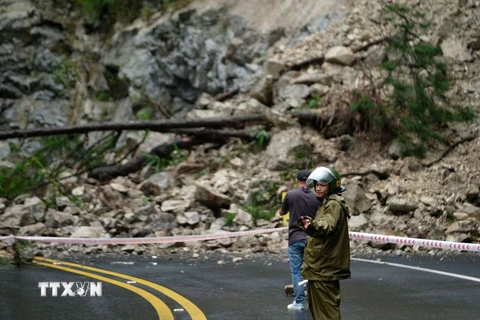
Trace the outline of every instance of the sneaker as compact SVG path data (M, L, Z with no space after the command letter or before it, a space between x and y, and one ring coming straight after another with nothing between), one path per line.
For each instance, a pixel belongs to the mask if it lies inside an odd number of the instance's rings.
M298 303L294 301L293 303L288 305L287 308L290 310L303 310L304 308L304 304L302 303Z

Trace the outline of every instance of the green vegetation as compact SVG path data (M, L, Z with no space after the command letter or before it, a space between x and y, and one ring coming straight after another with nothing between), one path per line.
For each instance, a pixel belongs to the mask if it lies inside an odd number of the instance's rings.
M195 179L198 179L210 173L210 169L208 168L204 168L195 175Z
M234 226L233 225L233 221L236 215L233 213L229 213L225 218L225 226L230 227Z
M109 91L103 90L104 91L99 91L95 93L96 99L100 101L105 102L112 101L113 99Z
M251 206L244 206L242 209L251 214L254 221L255 222L260 219L262 219L269 220L275 216L276 209L267 210L260 207L253 205L249 205Z
M75 0L80 6L83 14L90 23L97 23L104 22L111 23L116 21L125 22L130 22L140 15L142 7L142 0Z
M23 240L16 240L13 244L13 249L15 253L14 258L14 264L19 267L20 267L24 266L28 264L30 259L25 256L25 252L28 247L31 247L31 242Z
M260 149L264 149L269 139L268 131L266 130L265 126L256 126L252 127L252 132L257 145Z
M218 156L214 158L211 160L211 164L213 164L216 168L220 168L224 167L228 164L230 160L228 156L226 156L218 155Z
M139 120L152 120L154 116L154 111L152 106L146 106L138 111L135 116Z
M280 173L280 177L285 181L295 181L296 177L297 174L299 170L298 168L301 168L301 166L297 167L296 166L293 166L289 167Z
M303 148L298 147L294 149L294 154L293 156L295 160L294 168L309 168L314 166L314 161L310 153L304 150Z
M189 4L192 0L165 0L161 1L147 0L74 0L79 5L83 15L89 23L96 24L100 24L113 25L113 23L118 22L128 23L139 17L145 19L152 15L155 11L169 9L177 10L184 7Z
M65 193L62 185L59 182L61 181L53 181L54 186L55 184L56 190L55 188L56 193L52 196L48 197L45 197L41 199L43 204L48 208L58 208L57 204L57 200L56 196L59 195L64 196L73 204L80 208L84 208L85 206L84 200L80 198L75 196L71 195Z
M174 116L171 110L159 100L156 100L148 96L143 87L135 95L131 95L130 98L133 105L133 109L135 116L138 120L151 120L155 118L157 112L162 115L165 119L169 119Z
M156 172L161 172L165 168L169 166L174 166L186 160L186 155L174 144L174 151L170 153L169 157L165 158L161 158L156 155L152 154L145 154L146 158L147 158L146 165L155 168Z
M56 84L60 84L67 88L73 87L75 82L78 78L80 73L80 66L75 60L71 59L65 59L58 63L54 67L53 76L53 80Z
M154 5L153 4L149 2L145 2L141 8L140 11L140 16L143 20L147 20L155 11L156 10Z
M167 161L161 158L156 155L152 154L145 154L146 158L147 158L146 165L147 166L149 166L155 168L155 171L158 172L162 171L167 165Z
M297 109L303 110L304 109L317 109L321 102L321 97L314 95L312 95L306 103L296 108Z
M154 202L154 196L152 195L146 195L148 196L144 196L142 199L144 204L149 204Z
M186 6L192 2L194 0L164 0L163 3L163 7L166 9L170 9L177 10L182 8Z
M251 214L255 222L259 219L264 219L269 220L275 216L276 211L280 205L280 201L277 196L276 192L280 186L279 182L266 181L262 181L258 187L253 190L250 203L242 207L245 211Z
M12 145L12 150L13 156L17 159L16 164L13 168L4 167L0 168L0 197L9 198L13 198L18 195L29 192L49 182L56 184L59 188L61 187L58 183L60 175L62 171L61 167L68 161L67 158L74 153L75 148L79 145L79 141L74 136L68 136L49 137L38 140L40 146L33 154L27 155L21 152L17 146Z
M354 102L351 106L351 111L360 113L366 121L367 127L380 129L383 138L397 139L404 145L404 155L425 156L428 142L435 141L444 142L445 138L442 134L447 122L462 122L472 120L476 116L471 108L450 104L446 94L450 88L447 67L440 59L442 55L441 49L426 41L421 37L430 26L423 13L402 5L394 4L388 4L382 1L386 16L386 22L395 29L394 34L390 37L386 47L387 59L380 65L383 72L383 78L379 81L371 80L371 87L365 91L354 93Z
M71 135L48 137L36 140L39 146L33 153L29 154L23 152L17 147L12 145L12 152L17 161L14 168L0 167L0 197L11 199L21 194L32 192L41 192L41 188L49 184L53 185L60 195L65 194L61 182L62 174L70 168L74 166L78 169L87 168L92 168L103 163L102 156L115 145L116 139L104 139L88 149L83 148L84 141L79 136ZM46 204L54 205L54 200L48 199L44 199ZM78 199L71 198L70 201L78 202Z
M83 206L82 200L69 194L62 183L63 179L71 177L67 172L74 171L77 176L105 164L104 160L107 154L115 154L114 163L118 163L136 149L115 148L121 132L107 134L89 146L88 135L83 136L77 135L61 135L37 139L37 148L31 155L24 152L12 144L12 157L16 159L14 167L6 166L0 167L0 197L10 199L22 194L31 193L36 194L44 203L48 207L56 207L56 196L65 196L79 207ZM160 171L169 166L177 165L186 159L186 155L175 145L173 150L167 158L161 158L155 155L147 154L147 164ZM53 187L48 193L45 187L49 185Z

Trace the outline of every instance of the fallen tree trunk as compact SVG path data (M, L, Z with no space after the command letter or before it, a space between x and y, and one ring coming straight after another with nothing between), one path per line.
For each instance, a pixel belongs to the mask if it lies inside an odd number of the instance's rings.
M233 97L239 93L240 91L239 89L235 89L235 90L228 92L222 93L216 96L215 95L215 100L221 102L223 102Z
M291 66L286 70L291 71L298 71L304 69L309 66L312 65L316 64L321 65L324 63L325 59L325 57L324 56L320 56L314 58L303 61L297 64L295 64Z
M220 145L226 143L230 138L235 137L250 141L254 138L251 134L244 130L218 130L192 129L171 129L172 132L179 133L185 133L197 135L199 137L188 137L176 140L172 142L162 144L155 147L147 154L141 155L126 164L117 164L98 167L93 169L88 172L88 177L103 181L108 181L119 176L126 176L129 174L134 173L140 170L145 166L149 159L149 155L154 155L160 158L167 158L171 152L178 148L186 150L190 149L195 146L208 142L214 142L220 144Z
M98 167L93 169L88 173L88 177L103 181L108 181L119 176L126 176L129 174L134 173L142 169L148 161L148 154L144 154L125 164L109 165ZM160 158L167 158L175 148L184 149L189 149L205 142L204 140L192 138L182 138L169 143L165 143L155 147L149 153L150 155L154 155Z
M241 131L220 131L212 129L229 128L243 128L247 126L258 125L271 125L271 122L266 114L253 114L249 115L188 120L171 119L167 120L137 121L121 123L113 122L97 123L75 126L47 128L41 128L22 130L15 130L0 132L0 140L4 140L14 138L28 138L57 135L72 134L81 134L98 131L146 130L168 133L175 133L199 136L217 135L227 137L238 137L244 139L249 139L249 134ZM308 111L292 111L286 114L293 118L297 118L302 125L309 125L321 131L333 123L337 123L349 119L347 110L341 110L331 113L320 113ZM336 135L337 133L327 134L327 137Z
M239 138L245 141L250 141L254 139L254 135L244 130L209 130L201 128L199 129L170 129L168 132L179 134L187 134L195 137L188 137L176 140L172 142L162 144L155 147L147 154L141 155L125 164L117 164L98 167L93 169L88 172L88 177L96 179L105 182L119 176L126 176L129 174L134 173L140 170L145 166L149 159L149 155L154 155L160 158L167 158L176 148L181 149L190 149L195 146L208 142L214 142L220 144L220 145L226 143L231 137Z
M255 137L254 133L246 130L220 130L201 128L175 128L162 130L162 132L167 132L179 134L185 134L189 137L173 142L160 145L151 150L150 154L163 158L167 158L176 146L179 149L188 149L194 146L207 142L214 142L220 144L225 144L231 137L239 138L245 141L252 141ZM325 112L321 113L302 110L289 112L286 117L298 119L300 124L306 126L311 126L322 132L326 137L342 135L352 130L352 126L348 125L348 110L335 110L331 112ZM103 181L107 181L118 176L125 176L131 173L137 172L143 168L148 160L148 155L144 154L125 164L121 165L113 165L98 167L89 172L88 176ZM273 119L268 120L266 117L265 124L272 124Z
M252 135L244 130L215 130L222 128L242 128L254 125L275 125L267 114L252 114L250 115L189 120L180 120L176 119L166 120L139 121L120 123L98 123L76 126L48 128L42 128L23 130L15 130L0 132L0 140L15 138L29 138L56 135L71 134L81 134L98 131L146 130L167 133L174 133L213 139L215 137L221 138L236 137L246 140L251 140ZM330 112L316 112L301 110L288 112L286 116L297 119L301 125L311 126L320 132L327 138L346 134L353 133L356 126L351 123L352 116L347 109L338 109Z
M139 121L126 122L122 123L114 122L97 123L75 126L48 128L42 128L22 130L13 130L0 132L0 140L15 138L26 138L68 134L80 134L97 131L111 131L134 130L148 130L160 132L167 132L170 130L180 128L197 128L204 127L212 129L229 127L232 128L242 128L246 126L269 123L267 117L262 114L254 114L253 115L226 117L222 117L203 119L186 120L172 119L165 120Z
M313 128L320 132L322 136L328 139L346 134L353 134L359 130L359 126L358 121L348 109L344 108L339 108L325 112L295 111L290 112L288 115L293 118L297 118L299 123L303 126L308 126Z
M216 139L221 140L232 138L239 138L245 141L249 141L253 139L254 135L245 130L217 130L201 128L183 129L171 129L164 131L168 133L183 134L191 136L200 137L209 137L209 141L215 141Z
M73 134L79 134L97 131L147 130L169 133L188 135L188 137L157 146L148 153L141 155L125 164L116 164L103 166L92 169L87 173L89 177L103 181L107 181L118 176L126 176L142 169L150 159L149 154L163 158L167 158L174 149L190 149L195 146L208 142L223 144L232 138L238 138L248 142L255 139L255 134L245 129L239 130L233 129L256 125L272 126L275 121L268 114L253 114L241 116L188 120L180 120L176 119L170 120L142 121L119 123L98 123L86 125L56 128L46 128L0 132L0 140L11 138L28 138L52 135ZM321 113L303 110L290 112L285 116L298 119L300 124L313 127L323 133L326 137L342 135L352 128L348 125L338 125L348 121L347 110ZM229 129L218 130L218 128L231 128Z
M370 174L376 175L380 180L384 180L389 178L390 174L389 173L385 171L369 170L368 171L362 172L349 172L341 174L340 175L341 177L358 176L366 176Z

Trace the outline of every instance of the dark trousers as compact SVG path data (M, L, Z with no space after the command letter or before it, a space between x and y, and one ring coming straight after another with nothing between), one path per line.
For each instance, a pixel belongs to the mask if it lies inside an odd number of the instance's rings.
M339 281L313 281L309 280L308 283L309 308L314 320L341 320L340 309L340 304L341 298Z

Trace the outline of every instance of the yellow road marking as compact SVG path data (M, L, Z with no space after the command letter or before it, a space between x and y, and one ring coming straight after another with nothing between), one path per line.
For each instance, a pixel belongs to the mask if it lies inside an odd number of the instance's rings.
M106 274L111 275L131 281L135 281L156 290L169 297L180 304L185 310L189 313L192 320L205 320L207 319L203 312L194 304L190 301L184 297L177 293L167 288L152 282L139 278L115 272L98 268L67 262L60 262L65 265L71 266ZM35 257L36 260L41 260L50 262L54 262L58 260L39 257Z
M145 299L154 307L157 312L159 319L166 320L174 320L173 314L165 303L158 298L152 294L144 290L131 285L95 274L82 271L74 269L51 264L33 260L33 263L40 265L65 271L82 275L88 277L93 278L116 285L131 291L141 296Z

